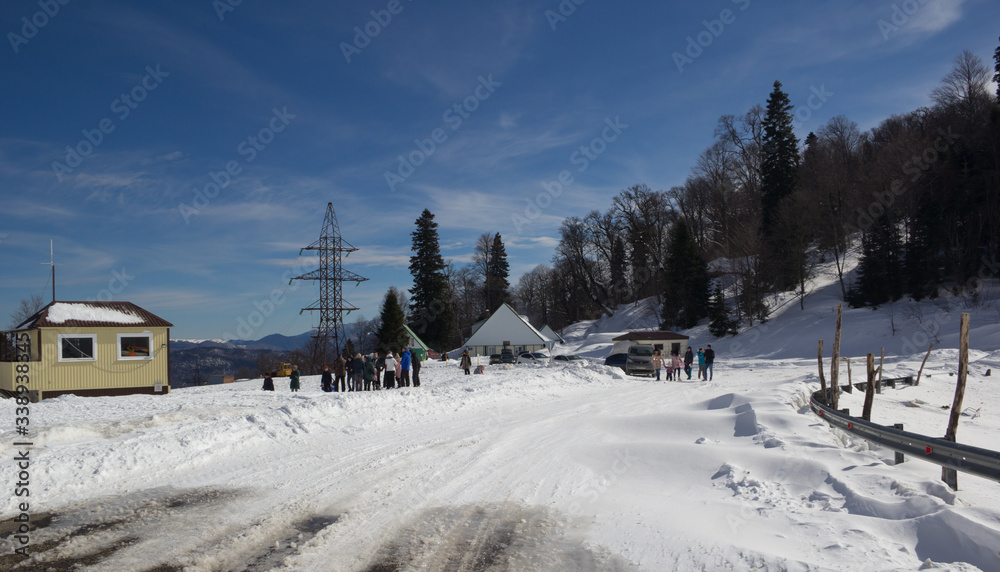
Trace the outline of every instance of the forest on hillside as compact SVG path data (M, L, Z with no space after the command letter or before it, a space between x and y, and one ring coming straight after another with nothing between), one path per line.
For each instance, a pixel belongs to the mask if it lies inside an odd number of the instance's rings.
M801 295L818 259L836 262L843 299L854 306L875 306L907 296L917 299L936 296L942 287L974 297L983 279L997 276L1000 232L1000 87L1000 46L991 69L975 54L964 50L930 95L932 105L886 118L867 132L846 116L836 116L800 141L794 133L794 109L778 80L766 101L740 113L721 115L715 128L713 143L701 153L683 185L656 191L643 184L631 184L613 196L608 209L564 220L551 266L539 265L511 287L500 233L483 233L476 245L473 264L458 266L441 261L433 215L426 210L417 222L411 267L415 287L409 300L396 291L394 309L435 347L457 347L470 333L471 326L506 301L536 324L548 324L555 328L604 315L620 304L654 296L660 300L663 328L687 328L708 317L717 336L768 318L768 295L793 290ZM845 271L845 259L852 249L860 249L860 265L852 276ZM721 260L726 272L709 272L708 261Z

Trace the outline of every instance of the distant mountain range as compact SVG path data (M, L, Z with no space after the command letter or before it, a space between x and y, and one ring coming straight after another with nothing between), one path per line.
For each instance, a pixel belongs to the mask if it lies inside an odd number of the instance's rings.
M170 378L173 387L181 387L198 384L199 379L203 382L210 375L256 376L258 372L258 361L263 360L270 367L286 358L286 352L304 347L314 332L308 331L294 336L287 336L280 334L272 334L257 340L233 340L211 339L207 340L175 339L170 340ZM352 338L359 326L355 324L345 324L345 334ZM365 323L361 327L369 328L371 323Z
M171 339L171 351L178 351L196 348L214 348L268 350L277 351L287 351L302 348L310 338L312 331L308 331L295 336L287 336L280 334L272 334L257 340L231 340L213 339L205 340Z

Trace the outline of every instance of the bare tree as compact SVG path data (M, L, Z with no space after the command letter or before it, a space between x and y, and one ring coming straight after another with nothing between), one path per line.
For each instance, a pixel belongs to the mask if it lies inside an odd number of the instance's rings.
M11 314L11 320L9 328L14 329L31 317L45 306L43 299L39 294L32 294L30 298L22 299L16 309Z
M931 98L938 105L944 108L955 108L964 119L970 124L985 118L991 106L991 98L989 89L992 77L989 70L980 58L967 49L955 58L953 68L943 79L940 85L932 91Z

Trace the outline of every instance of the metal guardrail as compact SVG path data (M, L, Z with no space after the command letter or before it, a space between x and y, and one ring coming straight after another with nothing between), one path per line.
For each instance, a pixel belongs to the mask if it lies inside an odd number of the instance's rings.
M810 405L812 411L833 426L895 451L926 461L1000 482L1000 452L952 442L944 439L931 437L873 423L833 409L826 404L821 391L817 391L811 396Z

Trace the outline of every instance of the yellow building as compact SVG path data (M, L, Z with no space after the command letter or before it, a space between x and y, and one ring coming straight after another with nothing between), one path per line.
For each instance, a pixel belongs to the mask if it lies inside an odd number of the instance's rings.
M129 302L96 302L53 302L22 323L14 330L0 333L0 391L8 395L17 392L19 385L25 385L34 401L72 393L81 396L107 396L133 394L165 394L169 392L169 329L172 324Z

